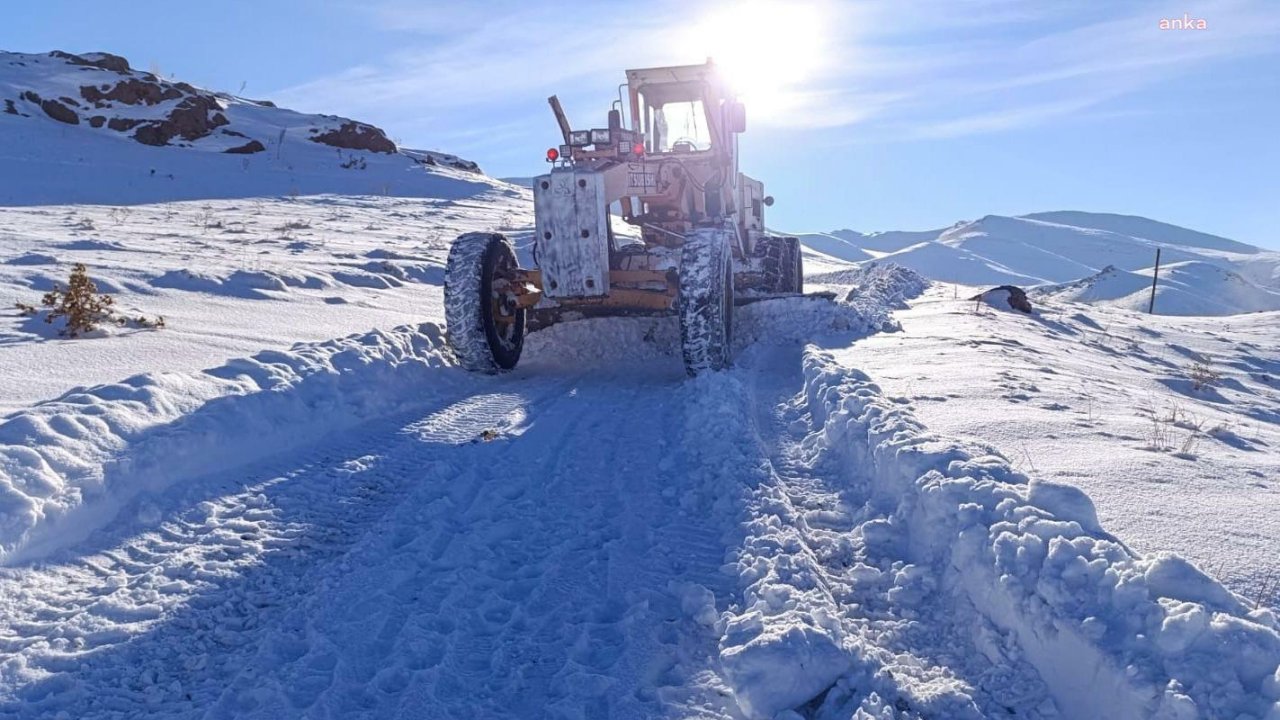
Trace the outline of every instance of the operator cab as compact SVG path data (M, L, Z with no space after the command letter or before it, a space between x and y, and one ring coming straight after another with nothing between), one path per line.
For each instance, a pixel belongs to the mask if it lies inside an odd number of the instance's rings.
M652 155L700 153L718 149L728 151L732 148L731 134L745 131L745 113L723 81L714 64L709 62L703 65L678 66L632 70L627 71L632 127L643 136L646 153Z
M648 86L647 92L640 92L639 103L641 107L640 124L641 131L646 139L646 151L652 155L670 153L689 153L706 151L712 149L712 138L701 85L674 83Z

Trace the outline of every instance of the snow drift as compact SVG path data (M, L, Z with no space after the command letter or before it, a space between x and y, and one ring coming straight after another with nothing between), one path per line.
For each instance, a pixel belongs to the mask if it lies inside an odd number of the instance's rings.
M196 374L148 373L113 384L79 391L15 414L0 422L0 564L36 556L82 538L108 521L125 502L140 492L158 490L175 480L196 477L272 454L372 418L387 415L421 400L424 388L442 381L433 369L452 364L439 326L425 324L296 346L285 352L268 351Z
M804 357L804 398L817 429L811 441L825 452L834 452L868 484L863 490L888 516L865 521L905 527L910 557L940 578L943 591L962 599L1002 635L1012 639L1046 682L1063 716L1070 718L1126 717L1139 718L1280 717L1280 623L1270 610L1254 609L1183 559L1165 554L1138 557L1100 527L1089 498L1074 487L1027 479L1001 458L932 436L904 406L892 402L861 372L839 366L828 354L811 347ZM806 639L803 648L839 645L840 635L828 632L821 643ZM991 654L1006 652L988 643Z

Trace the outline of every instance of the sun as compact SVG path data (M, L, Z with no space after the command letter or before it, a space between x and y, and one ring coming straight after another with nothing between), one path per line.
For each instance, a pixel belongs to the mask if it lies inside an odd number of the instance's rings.
M826 55L822 13L818 5L764 0L747 0L717 7L693 26L688 42L705 56L714 60L732 87L747 105L749 114L758 118L774 118L795 109L801 86L819 70Z

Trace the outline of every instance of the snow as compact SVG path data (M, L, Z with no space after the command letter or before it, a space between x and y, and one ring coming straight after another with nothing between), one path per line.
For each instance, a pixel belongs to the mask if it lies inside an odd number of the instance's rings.
M1156 313L1172 315L1225 315L1280 309L1280 253L1268 252L1243 243L1139 217L1071 211L1058 211L1011 217L992 215L937 231L862 234L849 230L803 236L803 241L814 250L857 262L865 255L908 267L931 279L967 285L1016 285L1062 299L1140 309L1147 308L1156 248L1161 248L1160 282L1157 291Z
M0 205L135 204L188 200L277 197L334 193L353 195L442 198L461 200L500 187L516 193L515 187L448 165L469 163L447 154L416 150L382 153L337 148L310 140L315 133L339 127L345 118L303 114L224 94L216 95L229 124L206 136L186 143L177 137L169 147L143 146L127 134L82 123L69 126L44 115L39 106L21 99L22 93L32 91L44 98L81 98L80 86L144 78L138 73L127 76L97 68L79 66L45 55L0 52L0 100L16 100L22 114L0 113L0 164L23 171L0 174ZM180 101L174 98L155 105L116 103L105 109L79 107L77 113L108 118L153 119L165 117ZM251 139L259 140L266 150L248 155L226 154L225 150Z
M1155 308L1161 315L1230 315L1280 309L1280 289L1272 290L1256 285L1237 273L1206 262L1184 261L1161 266L1155 294ZM1150 307L1153 269L1128 272L1109 266L1098 273L1071 283L1039 286L1035 290L1035 296L1060 300L1102 304L1145 312Z
M845 454L845 461L865 473L863 497L880 497L882 510L862 522L898 525L906 556L933 572L943 595L954 595L997 633L1015 639L1021 656L1037 670L1064 717L1213 717L1262 716L1278 707L1270 679L1280 655L1280 626L1273 612L1254 609L1181 558L1159 553L1140 558L1098 530L1092 506L1079 490L1031 483L1000 457L983 448L968 449L939 439L926 430L905 406L888 400L863 372L839 366L831 354L811 349L805 355L805 396L820 429L813 444Z
M129 206L65 205L0 209L0 386L0 413L11 413L38 401L53 399L74 388L114 382L123 377L160 370L195 371L266 349L286 349L298 341L322 340L351 333L442 318L440 284L448 245L459 233L529 222L527 194L514 197L499 187L468 200L335 196L177 202ZM100 290L113 292L117 311L166 318L166 329L114 331L107 338L64 340L40 320L25 318L13 307L16 302L39 305L41 295L56 283L65 284L74 263L84 263Z
M282 450L394 410L422 379L422 369L444 365L443 334L437 326L426 325L349 337L320 344L296 346L287 352L269 351L194 375L163 373L141 375L44 403L0 420L0 563L11 563L76 541L108 522L119 506L143 491L156 492L177 478L200 474L233 447L241 462Z
M966 299L974 289L939 285L894 315L903 332L873 336L838 354L842 361L869 373L888 393L911 401L919 418L937 433L994 444L1021 469L1058 484L1081 488L1095 504L1102 526L1139 552L1174 551L1225 582L1231 589L1265 605L1280 606L1274 578L1280 576L1274 538L1280 537L1280 414L1280 332L1280 314L1272 312L1217 318L1170 317L1035 297L1036 315L995 311ZM1199 388L1193 379L1198 365L1220 377Z

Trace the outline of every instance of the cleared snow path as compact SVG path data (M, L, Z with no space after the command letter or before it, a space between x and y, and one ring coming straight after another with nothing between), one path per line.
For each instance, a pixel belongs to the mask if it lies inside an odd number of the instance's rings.
M681 609L686 586L717 587L726 548L720 532L680 509L682 478L686 464L678 443L661 439L681 423L683 373L677 362L569 371L533 364L515 376L484 380L426 411L368 425L309 451L198 484L200 495L176 489L116 533L106 532L43 567L0 569L0 684L6 692L0 713L21 716L135 714L141 710L175 716L293 716L305 713L389 717L648 717L666 703L699 702L679 667L716 650L714 634Z
M1002 459L938 439L861 374L814 346L757 343L743 350L735 370L688 380L670 350L670 323L618 320L560 325L531 339L531 360L511 375L477 378L446 368L420 405L226 474L172 485L165 494L134 499L111 526L37 564L0 568L0 716L31 717L690 718L1087 718L1111 708L1122 717L1273 717L1280 694L1280 635L1269 612L1248 612L1220 586L1172 557L1137 558L1090 528L1087 498L1070 488L1029 484ZM884 319L873 312L797 301L743 311L744 336L771 324L811 337L842 328L830 345L843 346Z

